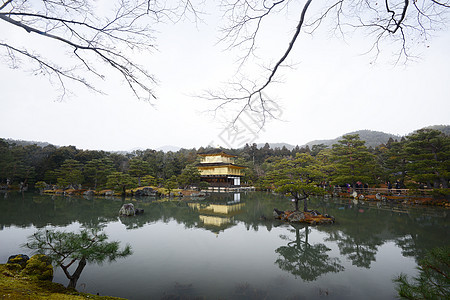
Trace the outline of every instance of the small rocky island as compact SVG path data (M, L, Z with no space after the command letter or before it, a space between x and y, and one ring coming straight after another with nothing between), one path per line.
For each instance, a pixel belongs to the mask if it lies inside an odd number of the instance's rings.
M133 204L131 203L126 203L128 204L123 204L120 210L119 211L119 215L122 216L133 216L137 215L142 214L144 213L144 209L141 209L135 208Z
M315 210L301 211L296 210L292 211L281 211L275 208L273 212L274 218L278 219L292 223L306 223L311 225L326 224L332 224L335 222L335 218L327 214L324 215Z

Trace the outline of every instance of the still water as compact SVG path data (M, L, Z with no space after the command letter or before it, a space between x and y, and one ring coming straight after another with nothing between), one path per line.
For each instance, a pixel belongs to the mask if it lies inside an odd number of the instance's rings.
M417 275L416 264L430 248L450 244L448 212L444 209L422 208L410 208L349 201L345 199L321 198L311 199L309 207L334 216L337 221L334 225L319 226L291 225L271 219L273 207L283 210L291 209L288 198L265 193L254 192L246 194L214 194L202 199L178 199L174 200L150 198L130 199L70 197L12 193L0 194L0 262L5 263L10 255L21 253L32 255L29 250L20 247L33 232L44 227L77 232L81 227L102 224L110 239L120 241L122 245L131 244L133 255L103 265L87 264L77 284L78 291L136 299L390 299L397 298L392 279L402 272L412 276ZM131 218L118 218L118 212L122 204L130 202L145 210L145 214ZM67 285L68 281L58 267L53 281Z

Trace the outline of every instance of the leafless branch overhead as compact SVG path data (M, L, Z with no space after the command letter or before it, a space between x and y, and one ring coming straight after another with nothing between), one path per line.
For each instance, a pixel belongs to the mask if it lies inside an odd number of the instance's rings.
M243 64L248 64L251 56L255 57L255 51L260 43L258 39L264 24L271 16L284 14L290 16L295 12L300 15L286 47L268 69L262 69L266 72L261 81L247 79L238 83L230 84L227 88L217 91L209 91L205 98L218 102L217 109L222 109L231 105L239 107L238 112L232 121L233 125L244 112L254 110L255 99L257 97L262 118L270 117L270 113L264 110L264 104L274 100L269 97L267 90L274 83L274 79L280 72L280 68L292 54L292 50L296 43L301 42L300 34L302 30L307 33L313 34L320 28L327 27L338 34L342 38L346 38L348 32L361 31L373 42L368 52L374 54L375 60L385 48L394 53L396 63L409 60L411 53L411 45L427 41L431 32L445 28L448 22L450 2L434 0L384 0L374 1L358 0L354 1L346 0L331 0L319 1L305 0L301 5L297 1L283 0L274 1L252 0L222 0L226 24L222 30L223 34L221 42L227 43L229 49L242 49L240 59L241 63L237 69L241 69ZM277 26L286 31L283 23Z
M161 21L175 21L187 14L193 14L196 19L197 12L190 0L183 0L177 1L171 6L166 1L144 0L126 0L97 2L93 0L41 0L37 1L15 0L8 0L0 4L0 26L10 25L23 29L25 34L31 34L40 39L44 44L49 40L56 40L63 49L71 49L68 59L58 63L56 59L47 57L44 53L36 53L31 44L18 44L16 40L11 38L2 40L0 45L5 51L5 56L10 57L11 51L24 58L28 58L30 63L35 65L32 69L41 69L42 73L50 76L56 74L59 88L63 91L60 96L64 97L66 90L66 84L70 82L77 82L94 91L98 91L90 77L106 79L109 67L118 72L138 99L149 101L156 98L154 87L156 81L154 75L150 73L147 68L138 64L134 56L138 52L148 52L155 48L154 41L155 37L152 25ZM96 7L96 5L104 5L107 7Z

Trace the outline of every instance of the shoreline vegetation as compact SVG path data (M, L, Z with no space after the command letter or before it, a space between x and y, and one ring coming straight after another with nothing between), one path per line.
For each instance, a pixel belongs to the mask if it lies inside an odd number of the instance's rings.
M72 300L83 299L106 300L122 300L125 298L121 298L109 296L103 296L79 292L74 289L66 288L61 284L46 280L41 280L31 275L27 275L22 272L20 268L8 267L9 264L0 264L0 299L23 299L44 300L51 299Z
M347 198L351 200L367 201L371 202L394 203L406 205L414 205L437 206L446 208L450 208L450 202L443 194L433 194L433 190L421 189L389 189L386 187L368 188L364 189L342 188L338 187L329 191L324 195L328 197ZM173 197L177 198L188 197L204 197L209 193L218 191L209 190L175 189L170 191L164 188L152 186L144 186L127 190L125 196L121 193L110 189L100 190L99 191L82 189L49 189L41 191L44 194L66 196L94 196L99 197L103 196L122 197L139 197L139 191L146 190L151 190L153 194L142 196L159 197ZM253 191L258 189L249 189Z
M320 144L289 149L284 146L272 149L268 142L261 148L255 143L236 149L214 148L184 149L174 152L165 152L148 149L124 153L77 149L73 146L58 147L51 145L44 146L16 144L0 138L0 190L38 191L55 194L72 194L116 196L186 196L186 190L195 190L199 193L212 187L198 168L201 158L199 154L214 150L220 150L236 158L234 163L243 167L240 176L240 185L245 188L252 187L256 190L277 192L301 199L306 196L327 194L342 196L346 193L361 200L402 201L403 196L417 204L440 205L450 200L449 182L450 178L450 136L443 131L432 129L421 129L399 140L390 138L377 146L366 146L366 142L357 134L344 135L333 145Z

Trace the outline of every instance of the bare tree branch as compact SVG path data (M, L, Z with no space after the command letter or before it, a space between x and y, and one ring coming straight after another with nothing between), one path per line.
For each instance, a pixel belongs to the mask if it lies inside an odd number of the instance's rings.
M280 73L280 68L291 54L293 46L300 41L298 37L302 30L313 35L319 28L324 27L330 28L341 37L345 39L349 31L362 30L367 36L367 41L373 40L366 54L374 54L375 61L385 49L392 50L395 64L405 63L412 58L411 47L417 45L417 41L424 43L430 37L430 32L442 29L447 25L450 11L448 0L441 2L437 0L382 0L378 1L358 0L354 1L346 0L332 0L319 3L313 10L309 9L312 0L306 0L301 7L301 16L296 25L295 32L291 35L288 47L270 67L261 83L255 84L256 80L250 78L236 83L228 84L228 89L216 91L208 91L204 98L217 102L215 112L230 106L239 106L237 112L231 122L233 126L245 112L259 112L263 120L262 127L271 115L266 109L266 104L275 101L268 96L268 87L274 84L274 77ZM250 55L255 57L255 50L259 44L257 39L265 21L272 15L284 13L288 14L287 7L291 1L287 0L270 1L246 0L224 0L225 16L229 24L222 29L223 35L221 42L230 42L227 49L244 48L243 56L239 58L241 64L236 68L241 69L243 64L248 64Z
M23 0L9 0L0 5L0 25L8 23L42 39L43 44L46 39L57 41L65 47L71 49L71 59L59 63L54 59L29 51L34 48L31 44L18 46L14 39L0 41L6 52L5 58L11 58L11 51L29 59L37 64L37 69L41 68L46 69L42 73L46 75L55 74L58 79L58 86L61 90L60 98L65 98L68 82L77 82L98 93L100 89L88 78L92 75L102 80L107 78L107 67L111 68L120 74L134 95L139 99L151 102L156 96L153 89L156 83L155 77L144 68L136 63L135 52L149 52L156 47L153 44L155 37L150 25L167 20L176 21L188 14L193 14L196 19L199 13L194 7L190 0L180 0L173 5L169 5L166 1L148 0L118 0L115 9L108 0L101 4L110 6L112 14L105 13L108 9L96 8L94 0L77 0L67 1L41 0L32 2ZM98 58L103 64L98 65Z

